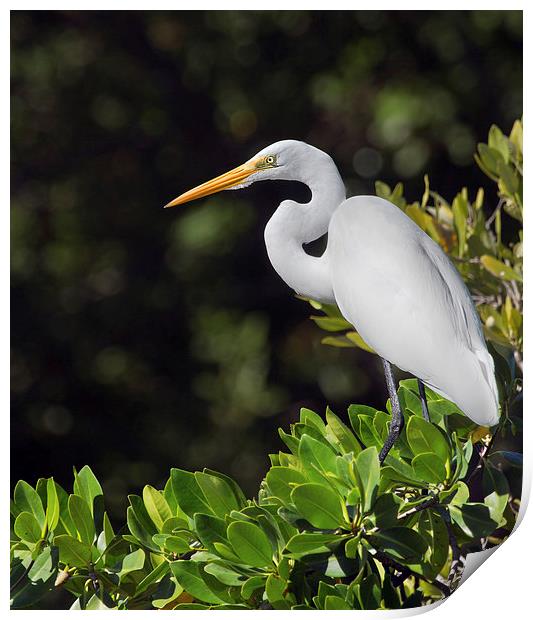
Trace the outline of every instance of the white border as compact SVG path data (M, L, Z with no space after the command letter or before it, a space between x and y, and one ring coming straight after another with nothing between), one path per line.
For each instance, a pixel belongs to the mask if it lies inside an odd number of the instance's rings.
M522 522L510 538L494 552L495 558L481 565L483 558L470 556L467 562L471 575L450 598L440 605L410 610L386 611L352 611L360 618L386 614L390 617L412 616L432 610L432 618L484 617L511 616L530 608L533 537L533 516L531 511L522 510L520 517ZM180 10L180 1L160 0L149 7L137 0L95 2L54 2L44 3L35 1L11 3L9 8L15 10L56 10L60 9L79 10L111 9L118 10ZM396 3L389 2L372 2L372 10L473 10L524 9L524 2L500 3L492 1L432 3L431 7L422 2ZM324 3L313 0L289 3L272 0L267 3L259 4L241 1L224 3L198 3L194 9L212 10L223 9L245 10L288 9L324 10ZM9 306L5 298L0 306L2 347L1 363L2 369L4 411L9 411ZM9 204L9 100L9 95L1 99L5 130L2 134L4 164L1 169L4 180L2 187L5 197L4 205ZM9 291L9 221L8 208L1 209L2 230L6 238L0 249L1 276L5 291ZM1 65L2 80L9 94L9 13L4 9L0 23L0 35L5 47ZM2 513L7 522L8 499L10 495L8 472L9 433L4 432L1 439L2 443L3 470L6 480L1 499ZM532 424L529 391L526 386L524 394L524 441L526 446L532 446ZM526 506L531 486L532 459L530 449L524 451L524 483L521 506ZM328 2L327 10L363 10L370 7L345 2ZM7 606L7 551L1 565L2 583L6 591L2 606L4 610ZM529 65L528 22L529 10L524 15L525 64ZM290 615L321 613L331 618L350 612L332 611L293 611ZM254 612L218 611L216 617L223 615L245 619ZM526 236L525 267L526 276L531 270L529 232ZM525 322L525 357L527 370L529 355L529 318ZM44 610L37 613L62 617L73 612ZM524 83L525 111L529 109L529 83ZM280 617L279 612L261 611L261 618ZM182 611L180 617L198 618L198 612ZM525 296L526 312L529 307L528 285ZM529 185L525 184L526 203L529 203ZM526 120L525 138L528 145L529 133ZM23 611L13 612L20 616L33 612ZM526 212L526 225L530 218ZM108 615L116 612L101 612Z

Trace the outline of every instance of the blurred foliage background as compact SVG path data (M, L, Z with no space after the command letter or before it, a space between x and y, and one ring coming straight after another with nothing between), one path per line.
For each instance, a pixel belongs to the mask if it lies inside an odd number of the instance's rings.
M127 495L147 483L159 486L172 466L188 469L214 468L234 476L248 493L254 493L269 464L262 456L281 447L276 428L295 420L301 405L322 411L327 403L341 413L351 401L382 406L386 396L378 360L360 349L342 350L321 346L322 333L308 318L308 307L294 297L270 266L263 245L263 228L277 204L284 198L306 200L306 189L287 182L258 184L241 193L227 192L186 208L164 211L161 206L186 189L240 163L267 144L283 138L302 139L332 154L351 194L374 193L374 181L404 182L406 198L417 199L424 190L423 172L429 172L433 189L451 198L463 187L487 187L486 208L491 213L498 199L490 182L471 160L477 142L484 140L493 122L507 134L522 111L522 13L518 11L348 12L215 12L11 12L12 112L12 481L52 475L62 485L71 479L71 466L89 463L103 484L111 515L123 512Z

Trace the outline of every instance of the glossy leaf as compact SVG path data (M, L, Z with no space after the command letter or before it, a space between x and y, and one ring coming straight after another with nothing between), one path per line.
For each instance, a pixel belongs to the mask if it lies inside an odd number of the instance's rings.
M227 537L238 557L246 564L253 566L266 567L271 565L273 552L272 547L265 533L256 525L250 522L236 521L229 525L227 531Z
M46 519L45 513L42 502L36 490L24 481L19 481L15 487L14 492L14 501L19 510L28 512L33 514L42 531L44 530Z
M398 526L381 530L368 537L372 544L393 558L408 563L418 562L423 556L428 546L427 542L415 531L406 527Z
M362 510L366 512L370 511L376 499L378 490L380 475L380 467L377 449L373 446L362 451L355 460L354 472L357 478L359 492L362 499Z
M447 441L437 427L421 418L412 416L407 423L406 432L408 442L414 455L425 453L431 453L436 455L442 462L446 463L450 457L450 451Z
M89 507L84 499L76 495L70 495L68 503L68 509L72 520L76 528L80 540L90 546L93 542L95 534L95 528L92 515Z
M331 490L328 487L313 483L307 483L297 487L292 491L291 496L292 501L303 518L316 527L326 529L334 529L346 524L340 498Z
M90 545L80 541L68 535L61 535L54 538L54 543L58 548L60 561L68 565L78 567L87 567L91 561L92 555Z
M208 514L212 514L212 510L201 488L193 474L179 469L173 468L171 471L172 489L179 506L188 517L193 517L196 512Z
M143 501L146 509L152 521L160 531L165 521L173 516L170 508L163 494L150 485L146 485L143 490Z
M417 454L413 459L411 463L414 473L417 479L432 484L438 484L444 481L447 476L445 464L441 460L436 454L427 452Z
M37 543L41 538L41 528L34 515L30 512L22 511L17 517L14 524L14 530L17 536L22 540L31 544Z
M185 590L189 594L200 601L207 603L221 604L225 602L207 585L205 574L202 569L202 565L189 560L180 560L169 563L173 574Z

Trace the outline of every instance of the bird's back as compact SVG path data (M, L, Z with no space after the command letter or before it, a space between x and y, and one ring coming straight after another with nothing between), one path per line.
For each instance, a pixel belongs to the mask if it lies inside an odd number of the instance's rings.
M350 321L369 345L380 355L404 370L420 378L430 387L455 403L477 424L493 425L498 421L498 400L493 361L487 350L476 309L461 276L439 246L396 206L378 197L362 196L348 199L334 213L329 226L327 258L337 304L346 319Z

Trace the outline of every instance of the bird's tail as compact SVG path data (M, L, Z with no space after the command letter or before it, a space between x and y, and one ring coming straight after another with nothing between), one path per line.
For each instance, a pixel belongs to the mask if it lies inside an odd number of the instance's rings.
M497 423L500 417L499 408L499 397L495 374L495 367L493 358L485 347L481 349L476 349L474 352L480 368L483 378L492 397L493 410L491 419L487 426L491 426Z
M473 351L469 350L465 353L461 365L464 371L460 374L452 371L442 378L438 385L432 385L430 381L423 380L430 387L445 398L457 404L464 414L477 424L490 427L498 423L500 417L498 391L494 371L494 360L486 348L480 348Z

